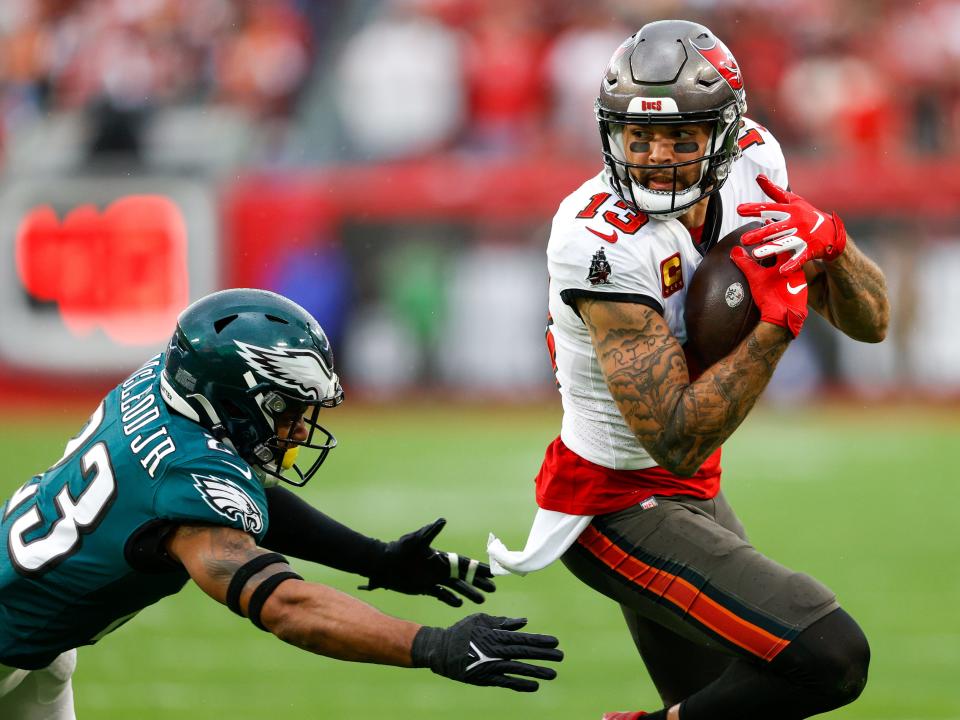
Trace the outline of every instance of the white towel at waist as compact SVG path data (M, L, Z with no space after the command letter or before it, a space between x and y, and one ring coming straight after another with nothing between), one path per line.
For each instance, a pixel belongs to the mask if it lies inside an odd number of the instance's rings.
M511 573L522 575L544 568L560 557L576 540L594 516L569 515L561 512L538 509L528 536L525 547L522 551L511 551L491 532L489 536L487 546L491 569L494 575L504 575Z

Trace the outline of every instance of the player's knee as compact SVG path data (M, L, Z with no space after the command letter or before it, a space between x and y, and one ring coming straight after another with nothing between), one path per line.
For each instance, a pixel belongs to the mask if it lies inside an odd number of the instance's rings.
M823 706L820 713L851 703L858 698L866 685L870 656L869 644L858 624L841 608L815 623L799 635L783 653L784 657L780 669L793 681L803 686L813 695L822 699Z
M859 697L866 685L870 654L870 649L866 638L859 626L848 616L849 626L843 636L830 642L820 656L820 666L817 673L820 679L818 688L823 696L833 703L832 707L839 707L852 702Z

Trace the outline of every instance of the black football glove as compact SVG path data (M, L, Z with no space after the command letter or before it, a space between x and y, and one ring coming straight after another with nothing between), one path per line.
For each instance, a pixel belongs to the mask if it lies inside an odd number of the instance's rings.
M454 680L480 686L498 686L521 692L535 692L539 687L538 682L520 676L548 680L555 678L557 673L554 669L519 661L524 660L561 661L564 653L557 648L558 640L554 636L516 632L526 624L526 619L499 617L474 613L448 628L422 627L414 638L412 653L414 667L429 667L435 673Z
M435 550L429 546L445 525L446 519L440 519L387 544L384 553L368 579L368 584L358 588L365 590L383 588L413 595L430 595L453 607L460 607L464 602L454 591L476 603L483 603L485 598L481 590L490 593L496 590L489 565L454 553Z

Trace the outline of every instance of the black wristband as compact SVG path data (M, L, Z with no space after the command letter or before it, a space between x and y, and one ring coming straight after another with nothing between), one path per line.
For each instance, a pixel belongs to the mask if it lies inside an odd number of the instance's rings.
M435 670L434 663L442 645L445 630L441 628L423 626L415 635L411 649L412 667L429 667Z
M303 580L302 576L292 571L281 571L265 579L253 592L248 605L248 612L249 618L254 625L262 630L267 631L267 629L262 623L260 617L263 607L266 601L278 586L283 582L289 579L294 579Z
M287 558L278 553L268 553L255 557L237 569L230 582L226 596L226 603L230 610L243 617L240 606L240 597L244 587L251 577L269 565L279 563L288 563Z

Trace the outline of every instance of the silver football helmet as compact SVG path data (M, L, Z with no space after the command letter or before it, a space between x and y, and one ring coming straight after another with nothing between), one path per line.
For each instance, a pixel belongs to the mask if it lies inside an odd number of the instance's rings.
M621 198L654 218L665 219L677 217L705 197L719 191L740 151L737 138L741 118L747 107L742 77L736 61L726 46L703 25L681 20L666 20L647 24L622 44L613 55L603 79L595 107L606 166L611 184ZM710 122L712 126L704 154L694 159L663 165L640 165L628 162L624 148L624 128L628 125L678 125ZM653 190L636 181L631 169L672 169L674 184L672 190ZM677 189L678 169L695 163L702 164L699 180L686 189Z

